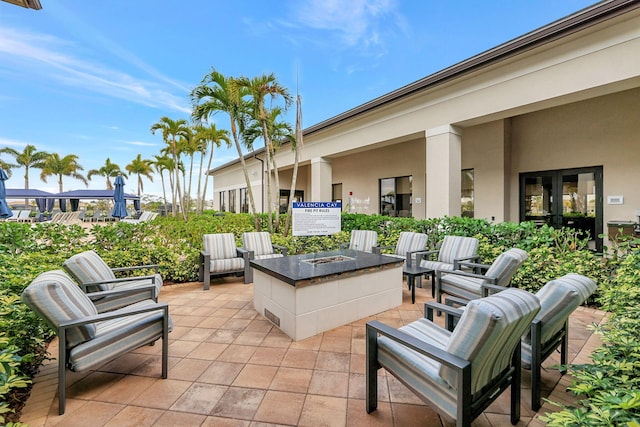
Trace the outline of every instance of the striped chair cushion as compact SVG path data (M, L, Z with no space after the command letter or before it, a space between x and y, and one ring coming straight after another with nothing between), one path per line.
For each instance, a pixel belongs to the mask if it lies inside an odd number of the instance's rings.
M93 300L93 302L100 313L125 307L141 300L140 294L134 294L122 295L114 295L106 296L96 300ZM148 279L139 279L128 281L118 282L114 288L114 290L119 290L136 289L143 285L150 285L152 280ZM155 289L154 297L158 298L163 282L160 274L155 274ZM150 297L146 296L145 299Z
M256 259L258 259L259 256L273 254L274 251L270 235L268 232L250 232L242 234L243 246L247 249L253 251Z
M203 236L204 244L204 250L210 254L211 260L223 260L237 257L236 245L235 238L233 233L222 233L218 234L207 234Z
M421 355L416 352L385 337L378 337L378 361L384 368L399 378L403 378L411 389L428 400L454 418L456 413L456 395L455 390L447 385L439 374L441 364L432 359ZM445 349L452 333L425 319L420 319L400 328L400 330L440 349Z
M244 268L244 259L240 257L234 257L236 258L222 259L212 259L210 262L210 273L213 274L218 273L222 273L234 271L242 271Z
M405 232L401 232L395 250L395 254L399 256L406 257L407 252L410 252L420 250L424 250L428 239L427 235L423 233Z
M485 275L498 278L497 285L508 287L513 276L521 265L525 262L528 256L526 251L516 248L512 248L497 257L485 274Z
M488 283L488 281L480 278L468 277L451 274L442 275L440 282L441 290L444 293L451 295L455 295L467 300L476 299L482 297L482 284Z
M156 340L162 337L163 312L159 310L152 312L132 315L97 323L95 336L91 340L76 346L71 350L68 360L68 367L75 372L96 367L105 362L110 360L116 355L132 350ZM126 310L145 307L156 303L152 300L147 300L131 305ZM171 318L169 318L169 331L173 327Z
M72 280L63 270L53 270L39 275L22 293L22 300L52 327L56 330L62 322L99 314L96 307L82 290ZM73 347L94 337L96 333L96 325L87 325L69 329L66 334L66 342L68 347Z
M349 249L363 251L368 252L372 252L372 247L377 245L377 232L369 230L351 230Z
M70 272L73 277L81 283L85 283L112 280L116 278L112 270L95 251L91 250L80 253L73 256L66 260L63 264L66 269ZM111 290L115 286L112 284L104 284L89 288L90 292Z
M540 301L541 305L541 309L536 318L541 324L541 342L544 343L560 331L570 315L577 307L584 303L597 288L596 283L588 277L573 273L569 274L549 282L539 290L536 294ZM522 357L525 366L530 366L531 362L531 332L530 330L523 336Z
M431 269L435 271L439 270L444 271L449 271L454 270L454 264L452 263L448 263L432 260L423 260L420 264L421 267Z
M523 290L511 288L489 297L470 301L452 334L446 349L450 353L472 362L472 393L476 393L510 365L511 357L516 346L520 344L520 338L529 327L541 307L537 297ZM440 369L440 374L446 383L452 387L456 387L457 373L449 368L442 365Z
M262 259L266 259L282 257L284 256L280 253L272 253L270 254L266 254L258 256L256 256L253 258L257 260Z
M477 238L458 236L445 236L439 251L438 257L438 261L444 263L453 264L455 259L473 256L477 254L478 242Z

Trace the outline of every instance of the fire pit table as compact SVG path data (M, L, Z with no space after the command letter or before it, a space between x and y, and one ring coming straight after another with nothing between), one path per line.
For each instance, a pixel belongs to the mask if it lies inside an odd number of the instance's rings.
M297 341L401 305L402 297L403 259L383 255L351 250L333 251L250 261L251 265L254 269L254 308L293 339Z

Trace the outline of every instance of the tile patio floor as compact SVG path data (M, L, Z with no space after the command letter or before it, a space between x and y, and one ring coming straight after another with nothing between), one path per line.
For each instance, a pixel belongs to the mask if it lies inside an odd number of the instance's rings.
M449 426L440 417L391 376L380 370L378 410L368 416L364 410L365 322L374 318L397 327L422 317L422 303L431 297L427 288L416 290L416 304L411 304L410 294L404 286L403 304L399 307L295 343L253 310L251 285L242 284L242 279L227 278L213 281L210 291L203 291L201 283L164 286L160 299L169 303L174 325L170 338L168 379L160 379L160 345L143 347L103 366L99 370L82 373L67 372L67 409L63 416L57 416L57 360L47 362L36 378L32 393L20 419L32 427L49 426L253 426L430 426ZM589 362L588 356L601 342L586 329L587 324L602 321L605 313L581 306L570 318L570 361L577 363ZM473 426L510 426L508 391L473 422ZM547 368L543 371L544 397L552 388L551 399L565 403L574 401L572 394L565 391L570 380ZM523 394L520 426L540 426L544 425L529 408L530 393L529 372L523 373ZM555 408L545 402L538 415L551 411ZM57 355L57 340L49 347L52 354ZM557 359L544 362L547 367L557 363Z

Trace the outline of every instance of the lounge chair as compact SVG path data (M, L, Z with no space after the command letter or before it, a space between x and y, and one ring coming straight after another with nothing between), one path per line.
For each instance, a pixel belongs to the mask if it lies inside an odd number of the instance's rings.
M167 378L168 370L168 333L173 329L167 303L157 303L151 299L145 300L118 310L102 311L97 308L92 301L92 297L103 297L105 293L85 294L61 269L42 273L22 292L22 300L56 331L59 339L58 366L58 381L59 415L64 414L66 401L66 367L75 372L93 369L121 355L162 338L162 378Z
M268 232L247 232L242 234L243 248L249 252L248 256L250 260L254 259L258 260L272 258L287 256L287 247L272 244L271 237ZM245 280L247 284L253 282L253 269L249 268L245 274Z
M512 288L488 297L470 301L465 311L457 310L461 317L454 331L449 331L424 318L397 329L376 321L366 323L366 410L369 414L377 408L377 370L382 367L438 412L455 421L456 426L467 426L509 387L511 391L511 423L516 424L520 417L521 379L521 351L520 338L526 331L540 309L540 304L537 297L523 290ZM451 308L452 315L456 309Z
M110 309L120 308L140 300L140 293L145 294L151 290L151 298L157 301L158 296L164 281L159 273L157 265L147 265L117 268L110 268L98 254L96 251L90 250L72 256L63 263L64 268L77 280L83 290L88 293L113 290L127 290L131 292L113 295L108 295L101 299L96 300L96 304L100 304L106 306ZM117 278L115 273L139 270L154 270L154 273L149 275Z
M387 255L405 259L405 260L408 265L412 265L416 259L416 253L423 253L429 237L425 233L405 232L401 232L397 244L394 246L373 246L373 253L382 253L383 250L394 249L394 252Z
M479 298L488 295L487 288L482 285L497 285L503 287L509 287L512 278L520 267L526 260L528 256L526 251L517 248L513 248L506 251L497 257L491 265L482 264L467 262L464 263L467 267L476 270L483 270L484 274L474 273L469 271L455 270L450 271L440 270L436 272L435 291L437 303L442 303L442 294L459 297L468 300Z
M244 275L244 283L251 283L251 269L249 263L249 258L250 252L243 248L236 248L235 237L233 233L221 233L219 234L205 234L203 237L203 243L204 249L201 251L199 265L199 280L204 282L203 288L207 291L210 287L210 278L213 276L222 276L231 274Z
M373 252L373 248L377 246L377 238L378 236L376 231L368 230L352 230L350 236L350 241L348 249L361 251L368 252Z

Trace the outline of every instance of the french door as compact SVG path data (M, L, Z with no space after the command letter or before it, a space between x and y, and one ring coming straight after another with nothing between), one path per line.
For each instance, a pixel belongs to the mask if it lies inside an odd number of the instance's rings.
M603 233L602 166L593 167L535 172L520 174L520 221L533 221L539 225L546 224L557 228L562 226L576 229L584 236L589 235L590 247L598 252L602 251L602 239L598 236Z

